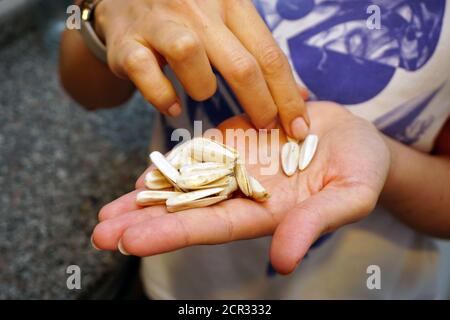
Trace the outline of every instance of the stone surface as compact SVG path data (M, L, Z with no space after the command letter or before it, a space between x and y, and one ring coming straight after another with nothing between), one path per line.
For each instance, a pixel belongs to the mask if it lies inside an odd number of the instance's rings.
M133 189L134 181L146 166L147 149L150 138L153 110L138 95L123 107L93 112L85 111L68 97L58 83L57 68L57 39L57 25L52 29L31 31L0 47L0 291L0 299L40 299L69 299L89 296L117 270L124 258L118 253L96 252L90 245L90 234L97 220L97 213L101 206L116 197ZM69 291L66 286L66 267L72 264L80 265L82 273L82 290Z

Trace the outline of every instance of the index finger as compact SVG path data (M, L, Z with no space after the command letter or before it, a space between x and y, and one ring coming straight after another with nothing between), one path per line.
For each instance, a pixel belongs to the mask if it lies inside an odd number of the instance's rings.
M273 99L278 109L279 116L284 129L289 136L301 140L305 138L308 132L310 121L306 106L295 80L288 60L278 45L256 9L250 1L226 1L228 14L226 24L258 62L263 73Z
M255 127L259 128L272 128L276 120L278 111L271 95L263 74L254 56L247 51L247 50L231 31L224 24L212 23L203 32L199 32L199 36L202 37L208 56L214 66L225 79L230 86L246 113L250 118Z

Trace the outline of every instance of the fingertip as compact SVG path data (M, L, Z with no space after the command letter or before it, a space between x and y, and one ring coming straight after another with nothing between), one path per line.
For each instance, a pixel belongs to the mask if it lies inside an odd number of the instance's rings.
M104 224L100 222L94 229L91 236L91 243L95 249L100 250L115 250L116 248L114 247L108 246L109 241L110 243L107 230L104 230Z
M128 256L130 255L126 249L125 248L123 244L122 240L123 239L119 240L118 247L119 252L123 255Z
M180 103L177 101L168 108L167 111L168 114L173 117L177 117L181 115L182 111L182 109Z
M309 132L309 127L304 118L302 117L296 117L291 123L290 127L293 137L294 138L298 140L302 141L305 139Z
M142 232L142 229L132 226L128 227L123 233L121 238L118 243L118 249L123 255L144 256L148 256L147 252L143 252L151 245L146 241L141 240L147 237L146 232ZM141 244L144 243L144 245Z
M93 236L93 233L90 238L90 241L91 245L95 250L100 251L102 250L98 247L97 246L95 243Z
M101 208L98 214L98 218L99 222L105 221L106 220L110 218L113 214L110 209L111 208L110 204L107 204Z
M294 254L289 250L285 250L286 245L280 247L274 238L270 251L270 260L273 267L279 274L283 275L287 275L293 272L296 268L300 259Z

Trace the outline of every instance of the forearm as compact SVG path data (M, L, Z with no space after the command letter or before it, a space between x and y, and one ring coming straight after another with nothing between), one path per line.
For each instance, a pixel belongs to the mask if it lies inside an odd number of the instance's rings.
M390 149L392 158L390 171L383 191L381 197L382 204L386 206L394 215L407 224L419 231L438 237L450 238L450 158L443 156L433 156L416 151L386 137L386 141Z
M109 70L108 66L97 59L89 50L86 46L79 32L75 30L65 30L62 36L60 54L60 77L62 85L71 96L79 103L89 109L93 109L111 107L121 104L130 98L135 89L133 85L130 81L119 79Z

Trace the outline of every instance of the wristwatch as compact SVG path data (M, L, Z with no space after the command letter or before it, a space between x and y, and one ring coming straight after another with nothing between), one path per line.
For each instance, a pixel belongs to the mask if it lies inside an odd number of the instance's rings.
M87 46L90 50L97 58L107 64L107 52L105 44L102 42L96 33L92 24L94 20L94 11L96 7L102 0L82 0L80 4L81 14L81 27L80 32Z

